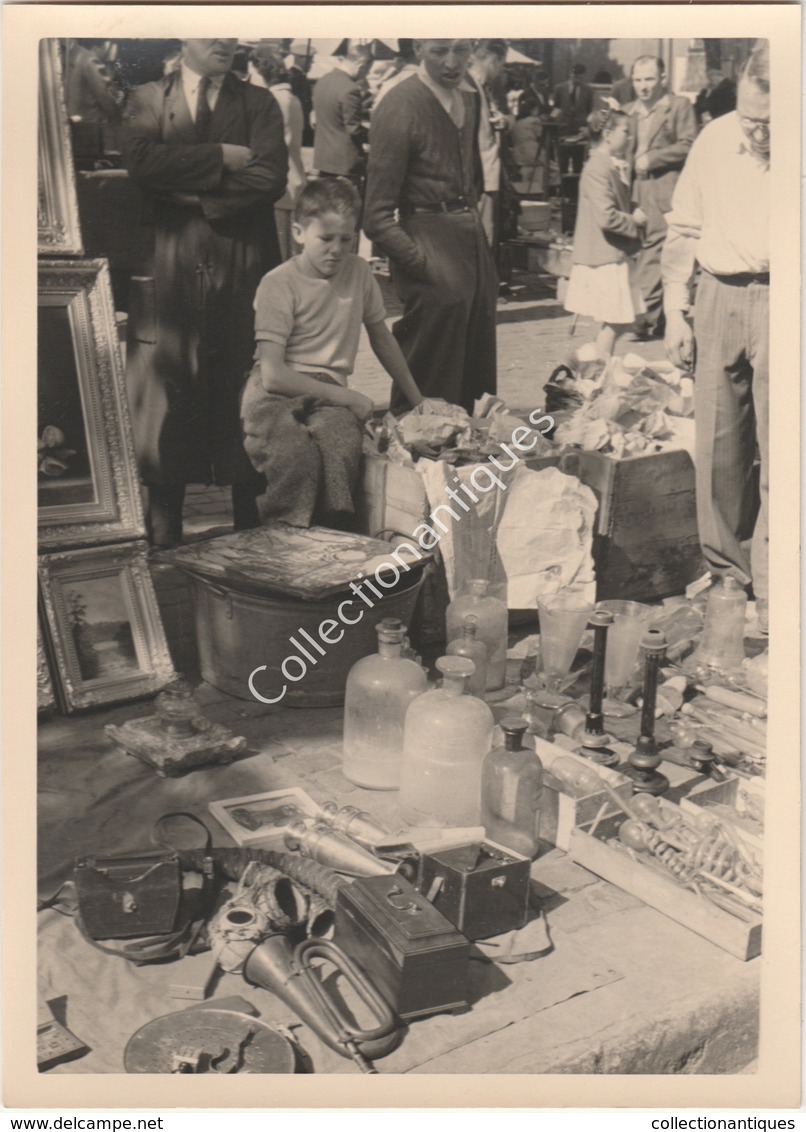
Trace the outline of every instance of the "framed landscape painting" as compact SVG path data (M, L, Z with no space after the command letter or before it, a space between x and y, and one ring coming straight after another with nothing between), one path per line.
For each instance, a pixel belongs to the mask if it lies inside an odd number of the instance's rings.
M128 700L155 693L175 678L148 567L146 543L132 543L39 556L39 575L42 604L62 694L68 711Z

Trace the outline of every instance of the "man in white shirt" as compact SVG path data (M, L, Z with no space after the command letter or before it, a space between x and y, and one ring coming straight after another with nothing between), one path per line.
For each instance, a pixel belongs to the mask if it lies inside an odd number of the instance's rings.
M708 124L695 143L674 193L662 263L667 350L674 363L695 366L696 469L698 525L704 555L713 574L731 574L746 586L752 582L761 630L767 625L769 333L769 193L770 133L769 48L762 40L744 65L738 84L737 109ZM693 329L685 317L696 260L702 269L696 296ZM760 504L756 515L753 469L756 442L760 453ZM749 558L742 544L752 537L752 550Z

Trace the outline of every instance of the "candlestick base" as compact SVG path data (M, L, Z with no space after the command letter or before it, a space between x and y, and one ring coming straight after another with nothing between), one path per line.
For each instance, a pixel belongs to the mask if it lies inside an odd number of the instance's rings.
M662 773L649 769L636 768L630 765L621 768L622 773L633 780L633 794L646 793L657 796L667 793L670 787L669 779Z
M617 765L620 757L607 745L612 741L612 737L606 733L584 732L582 738L578 753L596 764L611 767Z

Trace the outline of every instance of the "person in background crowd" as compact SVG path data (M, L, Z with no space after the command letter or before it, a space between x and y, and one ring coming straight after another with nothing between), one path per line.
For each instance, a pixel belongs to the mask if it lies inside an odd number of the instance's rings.
M660 264L667 227L665 215L670 209L673 191L697 133L696 117L689 99L672 93L664 87L664 64L659 58L646 55L637 58L633 63L631 76L637 99L623 107L632 119L633 199L648 217L643 242L638 259L639 282L646 310L639 328L639 338L661 337L663 332L663 293Z
M758 627L766 632L768 621L769 363L770 78L768 43L764 40L752 51L739 76L736 109L706 126L694 144L674 193L662 261L667 350L673 363L695 369L696 474L698 526L703 553L713 574L731 574L746 586L752 582L757 605ZM693 330L684 316L689 307L689 290L697 262L702 270L696 293ZM757 443L760 456L760 508L754 516L753 462ZM741 543L753 534L750 558Z
M508 129L511 129L518 117L520 101L524 93L522 89L509 89L506 94L507 110L507 123Z
M520 101L518 117L530 117L535 116L541 120L546 121L550 118L554 109L549 90L549 80L542 64L538 63L533 69L530 84L524 91Z
M395 68L393 72L387 76L381 84L375 96L374 106L377 107L383 97L395 86L417 72L418 65L413 46L414 39L398 38L398 52L394 60Z
M707 72L707 86L700 91L694 104L695 113L700 124L705 125L710 121L732 111L736 108L737 91L735 83L724 75L718 68L709 68Z
M571 69L569 79L555 88L554 95L554 105L559 114L560 137L572 137L578 135L585 127L588 116L593 109L594 93L591 87L583 80L587 68L582 64L574 64Z
M311 116L313 104L313 99L311 85L302 64L309 65L307 57L294 55L290 49L293 41L284 39L284 53L283 61L288 73L292 94L299 100L303 114L303 125L302 146L309 147L313 145L313 130L311 124Z
M108 70L105 54L109 42L101 40L76 39L69 41L66 62L65 95L68 118L100 124L120 117L121 93L114 84Z
M483 190L479 205L482 222L489 243L495 256L499 241L498 207L502 172L500 132L505 128L505 121L497 106L494 94L494 86L502 74L508 46L503 39L478 40L474 47L467 75L479 93L480 103L479 130L479 150L482 164Z
M294 252L291 228L295 201L307 181L301 151L303 127L303 114L301 104L292 92L288 74L283 61L273 50L260 47L253 52L250 62L251 79L258 85L265 85L277 102L283 115L284 135L289 161L287 192L275 204L275 217L282 259L287 260Z
M371 63L370 48L348 39L345 44L345 54L341 56L335 68L317 81L313 98L313 108L315 116L314 164L320 175L349 177L357 184L361 183L366 163L365 148L367 133L364 121L364 96L360 81L366 74Z
M397 73L394 59L380 58L373 58L373 59L366 77L367 84L373 103L377 98L380 89L385 79Z
M626 76L613 84L611 94L622 107L636 99L636 93L630 76Z
M392 88L375 109L370 130L370 146L364 227L367 234L389 257L393 282L405 310L393 330L422 395L443 398L471 411L477 397L496 391L496 351L495 340L497 280L494 262L477 209L482 186L478 138L480 97L464 80L472 51L470 40L427 39L414 41L421 63L418 72Z
M133 181L144 190L153 212L154 246L150 275L132 281L127 354L127 389L141 478L148 488L147 530L153 545L170 546L181 541L183 500L187 483L232 484L235 529L257 525L255 497L265 487L243 452L238 400L252 354L252 305L259 278L280 261L272 204L285 192L288 165L281 110L269 93L230 75L236 39L185 39L181 68L173 74L135 89L127 109L126 166Z
M545 126L536 104L532 101L524 101L521 111L508 133L508 141L513 162L517 171L516 178L522 192L537 193L545 192L547 180L546 173L547 149L542 143Z
M593 77L593 84L603 86L612 86L613 81L611 73L605 70L601 70Z
M602 324L595 343L599 356L605 358L611 355L618 335L630 327L643 307L632 258L641 246L641 236L646 217L639 207L631 212L629 168L625 156L629 143L629 120L624 113L616 111L602 117L601 141L592 151L582 171L573 247L573 265L565 300L566 311L591 317Z

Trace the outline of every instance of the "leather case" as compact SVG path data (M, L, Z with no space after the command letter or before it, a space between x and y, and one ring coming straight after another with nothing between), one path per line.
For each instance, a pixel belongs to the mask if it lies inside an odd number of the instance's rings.
M170 933L175 929L182 891L181 869L178 854L159 851L123 857L81 858L75 863L74 878L80 915L87 935L94 940L131 938Z
M339 890L336 907L335 942L362 967L399 1017L403 1020L468 1006L469 946L467 939L404 878L398 874L357 879Z
M488 841L449 849L422 856L418 886L439 911L470 940L482 939L523 927L527 921L530 891L530 859Z

